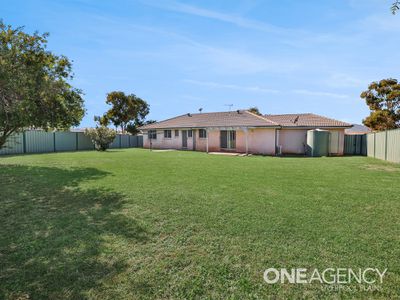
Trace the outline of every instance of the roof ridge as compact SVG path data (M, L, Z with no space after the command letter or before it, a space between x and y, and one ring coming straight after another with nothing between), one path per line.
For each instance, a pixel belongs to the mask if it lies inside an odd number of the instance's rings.
M198 115L211 114L226 113L237 113L237 110L233 110L235 111L226 111L210 112L194 113L189 113L192 115ZM239 111L243 111L243 109L239 109Z
M329 117L323 116L318 114L312 113L309 114L314 116L323 118L331 120L338 122L343 123L350 125L352 125L352 124L347 122L341 121L337 119Z
M280 116L295 115L313 115L313 113L287 113L285 114L265 114L265 116Z
M259 115L256 114L247 110L245 110L245 112L251 115L262 119L269 122L279 126L279 124L271 120L270 120L263 116Z
M186 115L188 114L183 114L181 115L180 115L166 119L160 121L154 122L156 123L146 124L144 125L139 127L139 128L146 127L148 125L150 125L160 123L166 121L172 120Z

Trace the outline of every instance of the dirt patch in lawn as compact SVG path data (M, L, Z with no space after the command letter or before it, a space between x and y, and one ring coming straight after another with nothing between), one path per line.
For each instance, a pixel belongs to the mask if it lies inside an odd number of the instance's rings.
M399 172L400 170L400 168L394 166L388 165L366 165L364 168L368 170L382 171L391 172Z

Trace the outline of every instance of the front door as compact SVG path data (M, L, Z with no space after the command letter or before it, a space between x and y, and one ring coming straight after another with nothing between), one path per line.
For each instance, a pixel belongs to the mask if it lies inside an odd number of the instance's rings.
M182 130L182 148L186 149L187 147L187 130Z
M220 148L223 149L230 150L234 150L236 147L236 133L234 130L230 130L226 131L227 130L221 130L220 133Z

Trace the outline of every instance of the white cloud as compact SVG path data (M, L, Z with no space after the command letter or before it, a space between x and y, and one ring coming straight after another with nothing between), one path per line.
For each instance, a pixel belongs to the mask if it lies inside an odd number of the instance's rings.
M343 73L334 73L329 76L324 82L327 86L336 87L343 87L345 88L350 87L354 87L361 88L367 85L368 84L368 80L359 78L355 76L349 74Z
M237 90L254 92L259 93L279 93L279 91L274 89L265 88L257 86L244 86L232 84L226 84L214 82L202 81L193 80L189 79L185 79L184 82L207 87L216 88L230 89Z
M306 47L312 47L313 44L327 44L341 42L348 43L354 40L354 37L349 37L334 33L320 33L312 32L298 28L290 28L278 26L268 23L250 19L237 15L224 13L196 6L178 2L157 2L147 1L142 3L144 4L166 10L214 20L231 24L239 27L277 35L282 43L290 46L303 48Z
M312 91L303 89L300 89L296 90L291 91L296 94L298 94L310 96L324 97L339 98L343 99L344 98L349 98L349 95L336 93L319 91Z
M263 93L267 93L278 94L276 93L285 94L295 94L308 96L315 97L327 97L331 98L346 99L351 97L346 94L336 93L323 91L319 91L303 89L299 89L284 91L262 87L256 86L247 86L232 84L221 83L217 82L205 81L201 81L189 79L185 79L184 82L196 85L201 86L212 88L237 90L245 92Z
M361 30L362 30L369 34L378 32L380 33L385 32L398 34L400 27L400 19L398 15L393 16L388 9L387 14L376 14L368 16L358 22ZM393 38L396 38L394 35ZM398 35L397 37L398 40Z
M199 7L178 2L170 2L166 3L156 2L149 2L147 1L143 4L146 4L163 9L192 15L206 18L228 23L233 24L239 27L253 29L270 33L281 34L285 32L291 30L285 28L276 26L263 22L261 22L241 17L242 16L236 15L228 14L207 9Z

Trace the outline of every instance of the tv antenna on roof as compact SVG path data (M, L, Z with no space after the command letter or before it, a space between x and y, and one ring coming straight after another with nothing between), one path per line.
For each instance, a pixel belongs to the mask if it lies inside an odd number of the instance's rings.
M233 106L233 104L226 104L223 106L228 106L229 108L229 110L230 112Z

